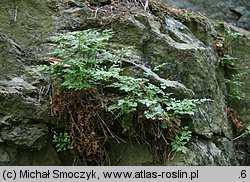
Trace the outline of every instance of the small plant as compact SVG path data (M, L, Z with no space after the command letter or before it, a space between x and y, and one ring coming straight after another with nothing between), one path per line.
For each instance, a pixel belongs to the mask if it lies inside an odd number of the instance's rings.
M67 89L73 89L78 90L94 88L102 82L109 79L114 76L119 74L120 70L117 63L117 57L104 49L105 45L104 41L109 39L112 33L107 30L101 33L95 30L87 30L85 31L71 32L64 34L60 34L56 36L51 37L50 40L55 48L55 51L51 53L61 58L62 61L57 64L54 64L50 66L44 65L37 67L37 71L43 71L51 75L55 79L62 79L61 87ZM111 67L103 66L104 63L109 64L110 61Z
M53 139L54 144L55 142L55 147L56 147L58 152L60 151L64 151L73 149L73 145L71 143L69 134L67 132L63 132L57 133L59 132L54 132Z
M175 115L194 115L196 110L196 106L199 104L209 101L212 101L209 99L188 99L180 100L172 99L172 102L167 103L167 105L166 110L171 112L172 110L174 116Z
M250 135L250 124L241 135L233 139L233 141L238 139L242 137L244 137L242 138L246 137Z
M232 31L228 29L229 30L226 30L224 37L226 42L227 41L229 43L230 43L234 40L242 36L243 36L243 34L239 32Z
M236 63L237 59L238 58L235 58L229 55L225 55L221 60L221 65L226 67L230 69L236 69L237 61Z
M238 32L233 31L229 29L225 31L223 38L224 46L227 50L226 50L228 55L231 55L232 53L232 44L234 40L242 36L244 34L242 34Z
M171 144L172 148L172 150L176 152L180 152L186 154L188 152L188 148L185 146L190 140L192 136L191 133L192 133L190 130L189 132L187 127L183 127L182 130L182 131L181 135L177 135L174 140Z
M226 81L228 88L228 96L232 99L241 100L245 97L245 93L242 91L242 87L244 84L244 82L241 82L242 77L246 74L244 71L243 73L239 73L235 75L232 76L232 79L226 79Z
M224 32L223 36L216 40L218 41L217 47L219 47L220 52L221 60L220 64L224 67L231 72L227 72L227 79L225 79L227 87L228 95L230 101L230 99L237 100L241 100L245 97L245 93L243 92L242 87L245 84L241 81L246 72L239 66L241 61L231 55L233 54L232 47L233 41L238 38L244 35L240 33L233 31L228 28L224 31Z
M250 126L248 126L242 135L242 137L246 137L246 136L250 135Z
M167 118L164 118L168 115L164 109L163 108L161 104L163 102L169 98L169 94L167 94L160 88L148 82L150 80L139 78L138 79L125 77L121 77L120 81L112 84L110 87L118 88L120 90L125 92L127 96L124 97L114 104L109 106L108 109L110 111L117 110L119 111L116 117L120 117L135 111L139 108L144 111L144 116L148 119L154 120L156 119L163 120Z

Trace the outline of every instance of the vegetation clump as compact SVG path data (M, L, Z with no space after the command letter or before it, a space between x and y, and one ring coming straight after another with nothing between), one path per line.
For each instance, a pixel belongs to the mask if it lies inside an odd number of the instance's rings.
M242 88L244 84L241 80L243 79L246 74L246 72L244 68L240 68L240 65L239 67L241 61L233 56L233 52L232 47L233 41L242 36L242 34L231 30L229 28L223 31L223 35L219 36L216 37L214 43L216 49L221 60L220 63L225 69L225 72L226 82L228 94L227 94L229 101L240 100L241 100L245 97L245 93L243 92Z
M243 100L246 94L243 90L244 83L243 80L247 73L247 68L241 66L242 62L240 59L233 56L234 54L233 47L234 41L243 36L241 33L234 31L229 27L225 27L225 23L221 23L220 25L222 29L221 34L216 37L214 43L216 49L220 58L220 64L224 70L225 80L227 92L227 98L228 106L227 111L228 119L232 122L234 129L236 135L238 135L244 131L246 131L238 137L236 139L240 138L246 135L249 131L249 127L244 127L239 116L238 117L237 111L232 108L236 109L234 105L238 102Z
M90 165L109 164L105 144L110 138L116 139L118 142L122 142L124 136L141 140L150 145L155 145L152 150L155 154L155 161L160 163L165 151L172 151L186 153L188 150L186 144L190 141L191 133L187 127L182 128L181 123L183 117L194 115L197 105L207 100L188 99L180 100L171 97L171 93L166 93L164 84L159 86L154 84L148 79L144 77L135 77L124 74L124 60L128 59L132 62L132 48L125 48L108 42L113 33L109 30L99 31L91 29L91 30L78 31L61 34L51 37L50 41L55 48L52 54L57 58L51 58L53 64L39 66L38 70L48 73L60 85L58 89L51 99L53 111L60 121L65 121L65 132L69 133L71 143L78 160L78 164L84 164L84 162ZM61 150L65 150L65 146L61 144L56 146ZM58 142L58 137L54 137L54 141ZM65 139L68 143L68 137L63 135Z
M69 134L66 132L54 132L53 139L54 144L55 142L55 147L56 147L58 152L62 151L71 150L73 147L71 143Z

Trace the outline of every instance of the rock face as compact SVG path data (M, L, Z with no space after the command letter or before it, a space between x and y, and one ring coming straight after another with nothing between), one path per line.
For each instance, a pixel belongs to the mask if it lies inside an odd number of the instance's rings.
M51 144L51 132L49 128L55 126L49 115L49 109L45 103L41 102L40 96L43 89L49 90L48 79L31 71L31 66L45 62L49 48L42 42L54 32L82 30L92 28L111 28L115 33L112 41L127 46L135 46L134 55L148 67L152 69L163 64L156 72L161 78L180 82L193 91L192 97L212 99L212 101L200 106L193 118L182 121L192 129L193 137L189 146L190 152L185 155L176 155L171 159L166 158L161 165L240 165L234 144L231 140L234 136L232 124L227 117L227 105L225 93L225 81L224 74L220 72L221 68L219 57L212 44L213 36L217 34L215 28L210 23L205 37L211 37L211 41L205 41L190 27L168 15L161 17L146 11L140 6L121 4L110 7L105 0L95 5L102 5L97 9L92 9L86 4L81 1L73 0L59 2L55 0L45 1L29 0L12 3L6 0L0 2L0 24L0 45L1 49L0 56L0 140L0 165L57 165L61 164L57 153ZM138 146L136 142L115 144L110 143L108 150L112 165L148 165L153 164L153 158L146 146ZM235 56L244 60L244 64L249 66L250 49L249 40L249 32L241 32L246 35L235 44ZM250 95L247 94L246 100L237 104L243 109L239 111L246 126L249 122ZM249 87L249 73L245 81L245 93L250 93ZM242 1L236 6L249 6L248 1ZM123 153L121 160L117 153ZM190 5L191 1L183 5ZM233 1L229 5L234 7ZM135 152L139 157L133 156ZM232 11L232 21L234 16ZM183 94L178 96L182 98Z
M236 25L245 29L250 30L250 1L246 0L239 1L237 0L202 0L198 1L192 0L163 0L161 1L177 7L180 8L186 9L198 12L203 13L211 18L213 18L225 21L236 24Z
M40 60L39 55L43 53L43 48L38 45L46 38L51 27L52 21L50 17L51 13L45 1L31 1L1 1L0 21L1 25L0 32L0 49L1 47L0 57L0 107L0 165L58 165L60 162L54 149L48 142L49 132L48 123L50 119L48 113L48 108L44 105L40 104L39 99L39 83L42 78L32 72L32 66L36 64Z

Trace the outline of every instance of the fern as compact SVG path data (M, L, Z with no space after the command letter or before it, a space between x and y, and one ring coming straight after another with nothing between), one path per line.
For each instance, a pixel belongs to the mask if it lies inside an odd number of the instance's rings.
M59 34L50 38L50 41L54 48L53 55L63 60L57 64L49 65L44 65L37 67L37 70L43 71L49 74L55 79L59 81L62 89L85 90L94 88L98 90L103 89L111 89L115 92L120 93L120 96L117 102L107 106L107 111L114 113L116 119L121 119L121 124L123 128L123 132L129 131L132 128L135 121L127 120L127 116L141 109L144 117L148 120L152 120L159 121L162 129L167 129L170 121L170 117L174 117L184 115L194 115L197 103L198 104L208 100L189 100L191 99L177 100L171 97L171 93L166 93L163 87L152 84L149 79L141 78L135 78L131 76L122 75L123 71L121 67L122 59L128 58L129 59L132 53L131 47L125 48L110 44L107 42L111 37L113 33L111 31L107 30L100 32L96 30L83 30L85 31L68 32L70 33ZM172 144L173 150L184 153L188 150L184 147L191 137L191 133L185 127L181 136L176 136ZM53 139L58 143L59 150L63 150L68 147L59 139L63 136L67 144L68 141L68 136L64 135Z

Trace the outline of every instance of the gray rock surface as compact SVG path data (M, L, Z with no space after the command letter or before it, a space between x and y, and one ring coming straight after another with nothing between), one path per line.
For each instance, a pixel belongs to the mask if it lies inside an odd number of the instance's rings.
M46 79L40 75L33 72L31 68L47 56L46 50L42 45L42 41L47 37L51 27L52 22L50 17L51 13L46 1L31 0L25 1L7 1L4 0L0 2L0 65L0 142L0 165L31 165L33 160L35 165L56 165L60 164L56 159L57 154L54 148L49 146L48 138L49 130L46 123L50 123L49 111L46 105L39 101L39 91L41 88L41 82L46 83ZM39 154L42 150L44 152ZM35 155L36 160L33 159Z
M162 0L162 2L164 2L174 6L180 8L191 10L197 12L203 13L207 16L211 18L217 19L229 22L230 23L236 24L236 25L245 29L250 30L250 1L246 0L198 0L200 1L194 0Z
M34 148L38 150L40 150L48 143L46 143L48 136L48 129L46 125L44 124L27 124L21 123L20 125L16 125L13 127L9 127L1 129L3 130L0 134L1 141L7 144L8 145L19 147L27 149Z

